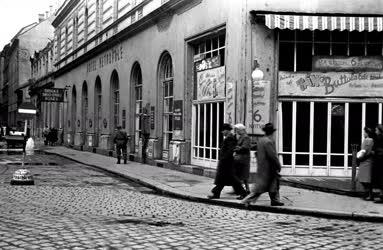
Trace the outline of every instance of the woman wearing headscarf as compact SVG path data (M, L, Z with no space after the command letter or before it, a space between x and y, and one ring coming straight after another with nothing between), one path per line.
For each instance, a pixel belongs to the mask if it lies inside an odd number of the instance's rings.
M376 137L374 143L373 149L374 153L372 169L372 188L376 188L380 189L380 199L375 203L383 203L383 126L382 124L378 124L375 129Z
M234 165L235 173L239 180L243 182L245 186L245 189L248 194L250 193L249 186L248 182L250 173L250 156L251 140L246 131L246 127L242 124L238 124L234 125L235 131L237 135L237 145L234 149Z
M374 143L373 138L374 138L374 134L373 130L365 126L364 131L364 139L362 143L361 149L358 153L359 155L358 159L360 163L359 165L359 169L357 178L358 180L362 185L366 193L366 194L363 199L370 200L374 200L373 193L373 189L371 185L371 173L373 161L373 156L372 151Z

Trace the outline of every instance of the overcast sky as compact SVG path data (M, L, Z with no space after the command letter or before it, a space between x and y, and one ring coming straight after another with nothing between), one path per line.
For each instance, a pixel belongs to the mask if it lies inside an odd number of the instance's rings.
M0 0L0 52L6 44L10 42L14 35L23 27L35 22L38 22L38 13L44 13L49 10L49 5L56 6L63 2L63 0ZM54 7L55 10L59 7Z

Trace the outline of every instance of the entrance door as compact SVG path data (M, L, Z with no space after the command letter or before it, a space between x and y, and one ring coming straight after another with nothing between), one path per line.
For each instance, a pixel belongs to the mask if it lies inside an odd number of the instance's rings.
M219 151L219 147L223 139L220 129L223 123L224 119L224 102L212 102L208 103L197 103L193 105L193 120L192 128L193 126L192 135L192 164L212 168L216 168L218 159Z

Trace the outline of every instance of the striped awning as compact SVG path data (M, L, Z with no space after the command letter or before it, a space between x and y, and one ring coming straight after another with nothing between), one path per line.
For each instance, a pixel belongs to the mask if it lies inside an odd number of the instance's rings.
M383 31L383 17L363 17L341 16L320 16L298 15L265 14L265 25L271 29L279 28L280 29L319 30L335 30L364 31Z

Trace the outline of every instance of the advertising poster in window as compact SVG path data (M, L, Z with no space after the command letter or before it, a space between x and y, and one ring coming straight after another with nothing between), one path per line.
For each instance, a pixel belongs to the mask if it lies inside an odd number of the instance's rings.
M173 126L174 124L174 130L182 130L183 128L182 114L183 112L183 101L181 100L174 100L173 113L174 121Z
M317 72L291 72L279 71L279 96L311 96L315 97L319 96L322 97L383 97L383 72L329 72L325 73Z
M221 99L225 98L225 66L214 68L202 71L197 73L197 100L200 101L213 101L211 100Z
M270 105L271 85L270 81L263 80L261 81L252 81L248 81L247 98L247 106L246 122L247 132L251 134L264 134L262 128L266 123L270 122L270 108L269 110Z

